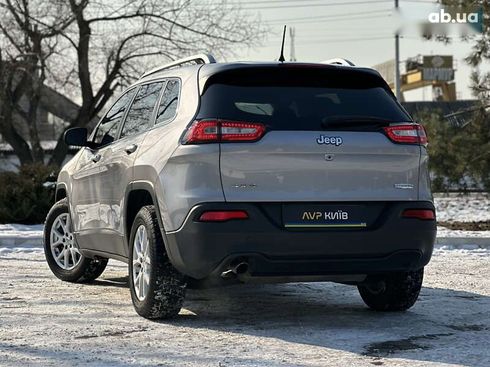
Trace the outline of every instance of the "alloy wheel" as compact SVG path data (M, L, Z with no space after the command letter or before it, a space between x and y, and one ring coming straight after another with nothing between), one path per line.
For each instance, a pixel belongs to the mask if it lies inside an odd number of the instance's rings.
M147 231L145 225L140 225L137 229L133 244L132 271L134 288L137 298L142 302L146 297L149 289L151 266L151 262L149 252L149 243Z
M52 255L57 265L64 270L71 270L77 266L81 260L82 256L79 251L76 245L73 234L71 230L70 217L68 213L63 213L56 217L51 228L50 235L50 247Z

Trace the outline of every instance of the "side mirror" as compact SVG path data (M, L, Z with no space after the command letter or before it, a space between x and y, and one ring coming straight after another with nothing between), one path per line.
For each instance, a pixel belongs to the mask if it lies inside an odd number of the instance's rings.
M88 146L89 144L87 140L88 132L87 128L76 127L75 128L71 128L65 131L64 135L64 139L65 143L69 146Z

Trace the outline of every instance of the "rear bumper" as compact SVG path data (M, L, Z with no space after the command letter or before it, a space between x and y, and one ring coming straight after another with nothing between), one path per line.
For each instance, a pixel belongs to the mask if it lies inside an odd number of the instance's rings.
M385 202L379 215L369 228L357 229L285 229L282 224L282 204L224 203L208 203L195 206L191 211L180 229L166 234L167 248L170 259L177 269L191 278L213 282L220 278L221 273L240 261L245 261L249 264L248 278L264 278L289 280L296 279L335 279L348 281L354 275L363 275L395 271L416 270L426 265L430 260L436 235L436 222L402 218L401 213L406 209L435 209L430 201L420 202ZM247 210L250 219L215 223L205 223L196 221L201 213L210 210Z

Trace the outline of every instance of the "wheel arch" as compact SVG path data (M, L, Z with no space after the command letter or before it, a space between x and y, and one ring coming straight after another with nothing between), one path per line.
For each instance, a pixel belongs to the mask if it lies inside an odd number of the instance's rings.
M63 182L58 182L56 185L55 198L55 202L57 202L65 198L69 199L68 198L68 194L67 185Z
M153 205L155 209L160 231L164 240L165 249L170 260L173 264L171 253L169 252L169 248L167 238L160 211L157 198L153 184L148 181L133 181L128 187L126 194L126 203L124 213L125 238L129 247L129 240L132 224L139 210L146 205Z

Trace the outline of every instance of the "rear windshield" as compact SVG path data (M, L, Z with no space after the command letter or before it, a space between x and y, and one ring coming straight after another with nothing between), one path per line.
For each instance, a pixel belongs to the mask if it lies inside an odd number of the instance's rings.
M283 71L274 75L267 75L259 73L252 75L236 75L218 78L209 82L201 98L201 106L198 118L214 118L263 123L271 130L321 130L331 121L346 121L365 118L371 121L377 119L398 122L411 121L409 117L394 99L378 77L360 75L356 78L350 74L347 78L329 73L306 74L302 76L295 70L288 74ZM342 128L342 124L335 124L335 128Z

